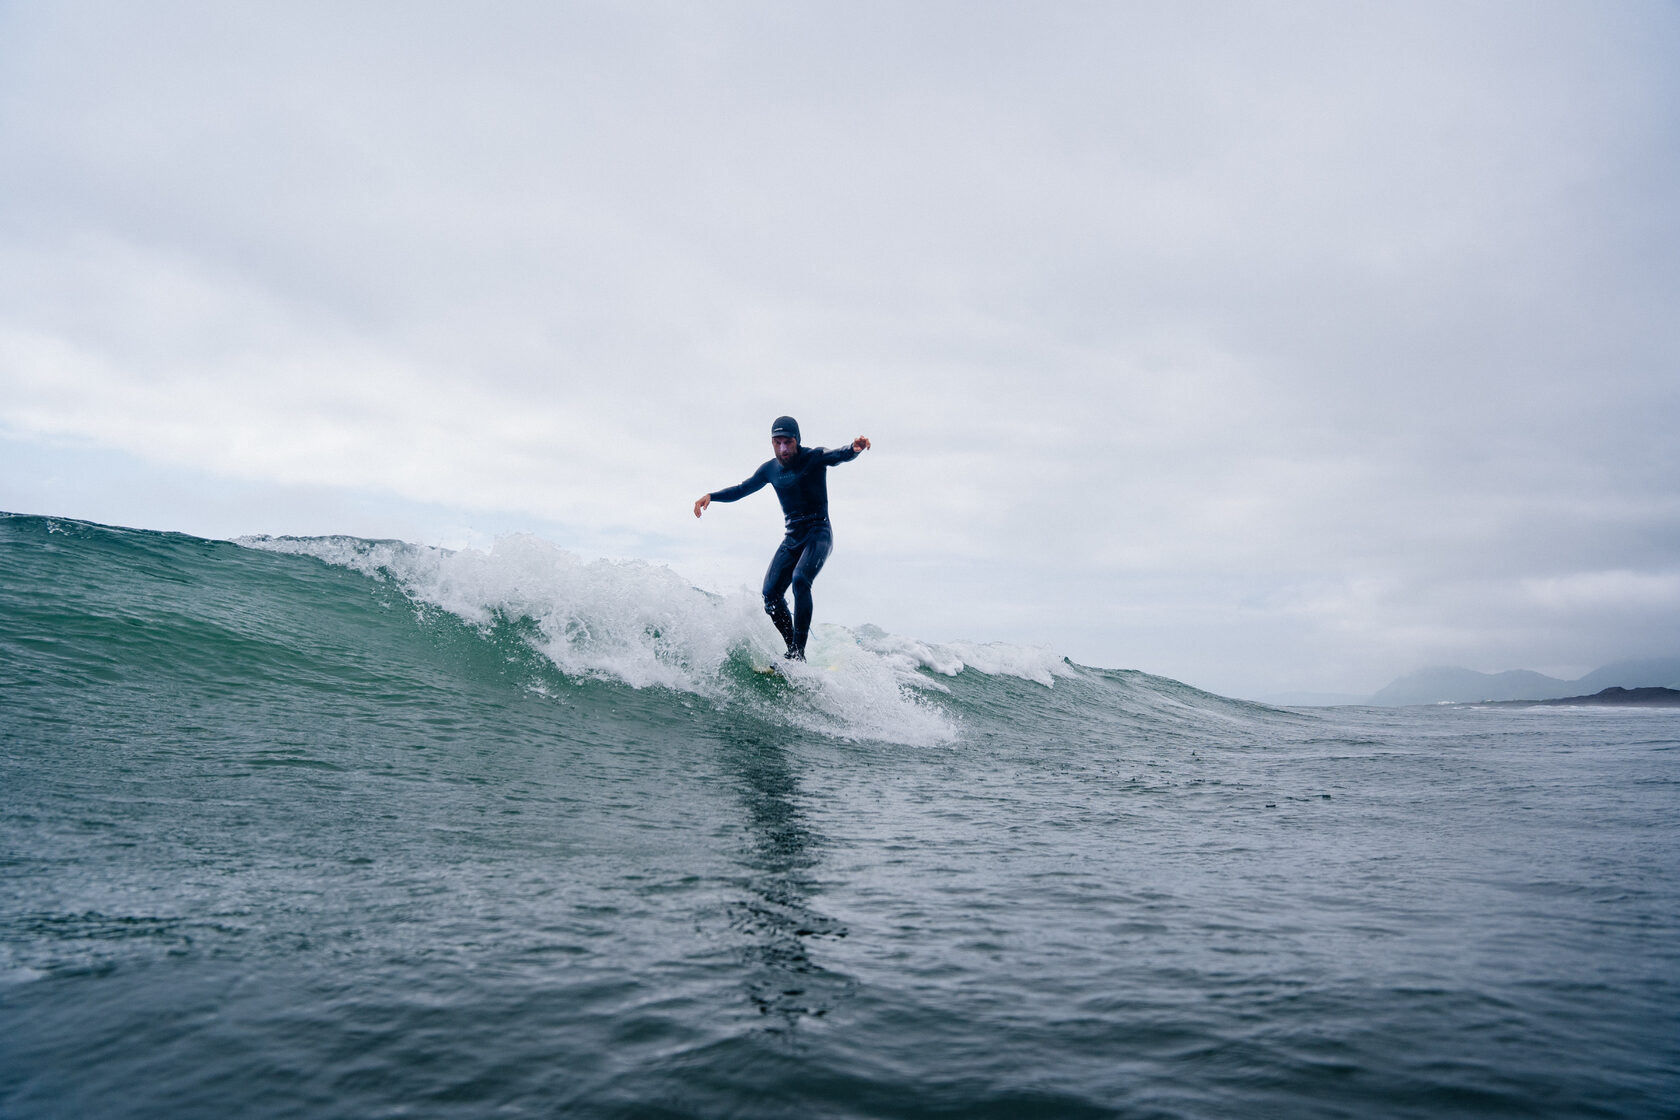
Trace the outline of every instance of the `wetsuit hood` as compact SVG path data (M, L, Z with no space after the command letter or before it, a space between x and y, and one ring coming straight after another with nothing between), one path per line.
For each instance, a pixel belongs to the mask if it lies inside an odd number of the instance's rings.
M771 437L783 436L793 438L796 443L800 443L800 431L797 421L790 416L780 416L772 423Z

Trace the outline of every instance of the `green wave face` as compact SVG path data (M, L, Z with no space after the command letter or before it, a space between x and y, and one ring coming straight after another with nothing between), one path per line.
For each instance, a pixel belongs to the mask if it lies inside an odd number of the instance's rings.
M896 637L876 627L818 626L807 666L790 666L777 659L775 634L749 596L719 597L694 588L667 568L637 563L587 562L535 538L511 537L484 554L346 538L263 538L235 543L10 514L0 519L6 578L0 593L0 640L12 702L42 715L67 702L92 707L91 720L150 711L156 720L225 721L220 733L257 742L309 738L329 727L370 729L418 747L466 734L550 736L681 728L723 734L808 735L933 747L968 739L1050 733L1072 744L1110 743L1126 734L1240 734L1245 722L1282 717L1144 673L1081 668L1043 650L992 644L940 645Z

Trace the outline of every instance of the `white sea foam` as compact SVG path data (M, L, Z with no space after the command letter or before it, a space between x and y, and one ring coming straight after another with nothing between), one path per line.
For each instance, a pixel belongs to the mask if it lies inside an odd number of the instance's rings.
M781 643L756 597L743 591L721 596L702 591L667 567L636 561L587 560L538 538L519 534L499 538L489 551L444 549L342 537L252 537L238 542L248 547L309 556L380 579L390 579L415 601L443 609L476 626L489 626L499 617L534 621L540 637L533 644L564 673L700 694L725 703L764 704L730 682L729 661L744 657L760 669L775 665L789 681L796 703L776 706L775 714L811 728L843 736L925 744L949 741L957 734L953 720L928 694L946 687L922 670L953 677L968 668L991 675L1007 674L1047 685L1075 670L1047 650L988 643L935 644L900 638L872 625L854 630L826 623L813 627L806 665L791 665L780 658Z
M984 674L1014 676L1051 687L1056 677L1072 677L1077 672L1065 658L1044 647L1026 647L1001 643L956 642L943 644L927 642L893 635L873 625L865 625L855 632L856 640L862 647L911 669L925 668L947 676L955 676L970 668Z

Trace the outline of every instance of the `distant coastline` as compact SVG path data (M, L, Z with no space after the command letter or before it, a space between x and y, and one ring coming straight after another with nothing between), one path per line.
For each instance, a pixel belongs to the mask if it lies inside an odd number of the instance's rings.
M1564 680L1524 669L1488 674L1461 667L1436 666L1402 676L1377 692L1366 696L1334 693L1278 693L1254 697L1258 702L1287 706L1342 706L1347 705L1402 706L1449 704L1472 705L1503 703L1576 705L1605 704L1668 705L1674 701L1660 697L1664 693L1680 695L1680 656L1620 661L1603 666L1575 680ZM1650 699L1620 698L1621 692L1654 697Z
M1482 701L1463 706L1509 706L1524 707L1547 706L1667 706L1680 707L1680 690L1664 687L1645 687L1630 689L1613 686L1591 695L1537 700L1516 700Z

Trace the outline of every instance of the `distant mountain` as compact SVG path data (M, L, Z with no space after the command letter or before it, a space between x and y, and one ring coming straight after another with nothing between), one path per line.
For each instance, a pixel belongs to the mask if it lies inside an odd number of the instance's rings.
M1599 668L1575 681L1566 681L1525 670L1488 674L1462 668L1448 667L1430 668L1401 677L1371 697L1369 703L1379 705L1432 704L1442 702L1473 703L1481 701L1535 701L1594 694L1608 688L1680 687L1680 657L1619 662Z
M1680 657L1625 661L1615 663L1593 671L1574 683L1581 694L1596 693L1607 687L1619 686L1625 688L1664 687L1680 689Z
M1378 705L1404 705L1491 700L1540 700L1569 695L1573 686L1562 680L1527 670L1519 670L1488 674L1458 667L1433 667L1403 676L1373 695L1369 702Z
M1614 685L1593 695L1554 699L1536 702L1540 705L1603 706L1680 707L1680 690L1663 687L1643 687L1629 690ZM1517 701L1508 703L1524 704L1528 702Z

